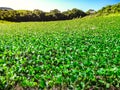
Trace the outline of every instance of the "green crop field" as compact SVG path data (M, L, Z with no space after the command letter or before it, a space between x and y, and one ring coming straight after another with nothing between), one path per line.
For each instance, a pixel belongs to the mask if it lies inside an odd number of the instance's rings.
M0 90L7 90L19 88L23 88L26 90L32 88L35 90L39 89L42 90L44 89L47 90L51 89L56 90L97 90L97 89L101 90L112 89L110 90L116 89L120 90L120 15L110 15L112 16L94 17L88 17L84 18L65 21L43 22L29 22L13 23L2 21L0 21Z

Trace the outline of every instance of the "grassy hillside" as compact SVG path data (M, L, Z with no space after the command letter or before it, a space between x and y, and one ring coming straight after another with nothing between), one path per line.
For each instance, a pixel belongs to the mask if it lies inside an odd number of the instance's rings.
M116 14L114 13L119 14L120 14L120 3L115 4L106 6L101 9L97 11L96 15L100 15L99 16L103 15Z
M37 90L37 88L45 89L49 90L50 88L60 90L65 90L69 89L73 90L98 89L104 90L109 89L113 89L117 88L120 89L120 22L119 24L120 18L119 14L114 16L100 17L78 19L66 21L46 22L38 22L18 23L0 24L0 90L10 90L10 88L19 89L17 88L32 89L32 88Z

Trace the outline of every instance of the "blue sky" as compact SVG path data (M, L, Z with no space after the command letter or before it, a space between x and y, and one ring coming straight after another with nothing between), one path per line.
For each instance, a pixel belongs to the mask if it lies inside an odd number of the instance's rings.
M69 9L76 8L80 9L84 11L87 11L89 9L93 9L97 10L102 8L104 6L114 4L120 2L120 0L0 0L0 7L10 7L14 9L26 9L30 10L39 9L44 11L48 11L54 9L58 9L62 11L68 10Z

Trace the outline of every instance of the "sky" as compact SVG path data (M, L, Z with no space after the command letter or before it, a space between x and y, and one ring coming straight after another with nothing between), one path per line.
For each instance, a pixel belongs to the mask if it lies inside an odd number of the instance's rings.
M20 9L29 10L39 9L45 11L49 11L55 9L59 9L61 11L65 11L69 9L76 8L80 9L84 11L87 11L89 9L99 10L100 9L104 6L109 5L115 4L119 2L120 2L120 0L0 0L0 7L8 7L12 8L16 10L22 10Z

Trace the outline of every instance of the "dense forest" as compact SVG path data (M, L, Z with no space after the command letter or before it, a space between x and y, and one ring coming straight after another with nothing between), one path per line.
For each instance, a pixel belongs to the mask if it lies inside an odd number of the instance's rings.
M86 13L81 10L74 8L74 9L62 12L61 12L57 9L52 10L49 12L44 12L40 10L36 9L32 11L28 10L1 10L0 13L0 18L1 20L14 21L19 21L17 22L24 21L47 21L62 20L67 20L75 18L83 17L86 16Z
M109 5L105 7L104 7L96 12L95 10L91 9L90 9L86 12L83 11L78 9L74 8L71 10L69 10L62 12L57 9L52 10L49 12L45 12L38 9L32 10L34 11L26 10L15 10L8 8L9 9L5 8L1 9L0 7L0 20L14 21L18 22L27 21L48 21L63 20L69 20L75 18L79 18L89 15L94 14L96 16L104 15L108 15L114 13L120 13L120 3L112 5Z

